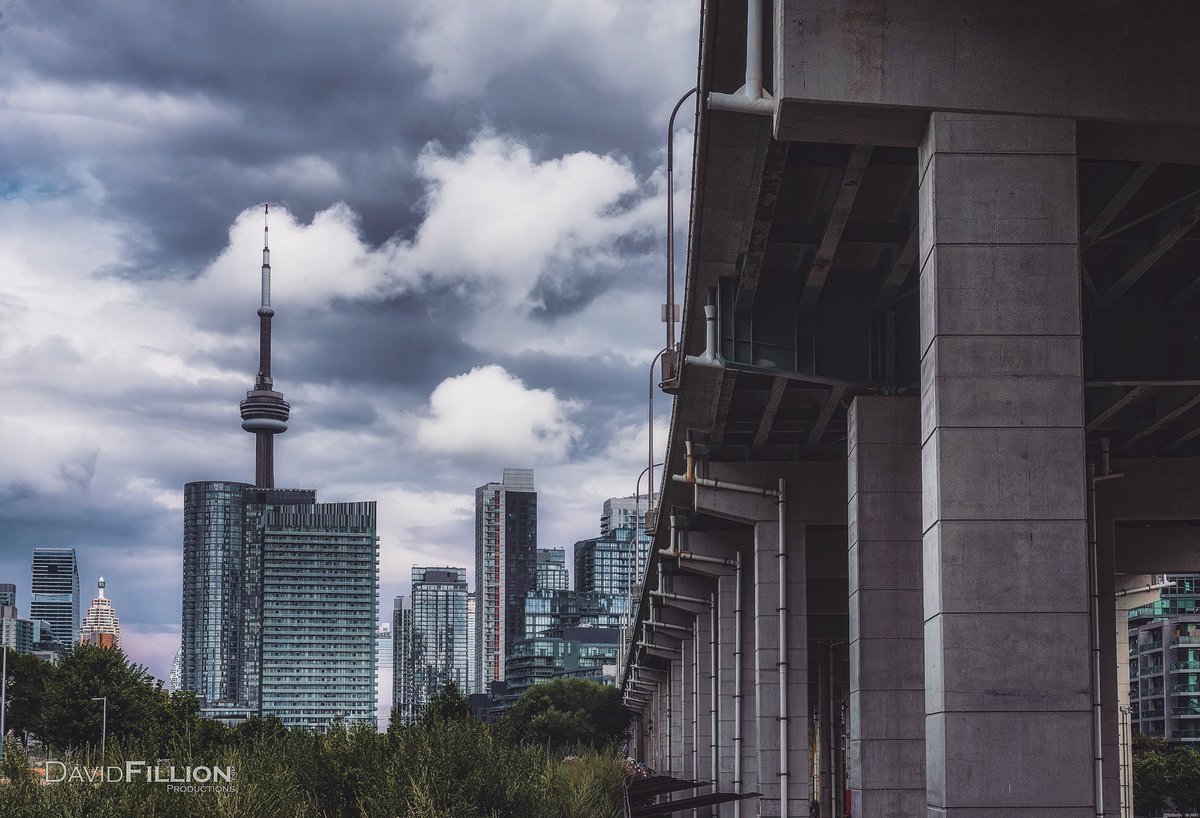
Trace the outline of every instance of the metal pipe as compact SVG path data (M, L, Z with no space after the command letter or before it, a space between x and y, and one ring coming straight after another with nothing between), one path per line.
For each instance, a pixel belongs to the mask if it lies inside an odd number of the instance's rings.
M698 743L699 705L699 687L700 683L698 654L700 646L693 640L691 653L692 667L691 746L691 778L699 781L699 769L698 765L699 755ZM694 788L692 792L693 796L699 795L699 788ZM693 634L697 626L695 617L693 617ZM697 818L698 810L693 810L693 818Z
M743 617L742 598L742 587L743 579L741 550L739 549L736 556L734 610L734 730L733 740L734 748L733 793L742 793L742 753L743 737L742 733L743 699L742 689L743 655L742 621ZM734 818L741 818L740 801L734 801Z
M786 486L784 478L778 478L778 551L777 555L778 585L779 716L780 766L780 818L788 818L789 786L789 719L788 700L789 678L788 641L788 617L786 523L787 502L786 497Z
M1089 528L1088 533L1088 560L1090 591L1089 607L1092 662L1091 666L1094 760L1094 807L1096 818L1103 818L1103 764L1101 678L1101 654L1099 620L1098 522L1097 517L1096 473L1095 462L1089 462L1087 467Z
M763 0L747 0L746 51L745 82L742 87L732 94L710 92L708 103L711 109L768 115L773 115L775 108L774 98L763 90L763 51L762 47L763 29Z
M719 595L713 594L709 601L710 625L710 662L709 666L710 704L710 765L709 770L713 784L717 783L718 759L720 681L718 672L719 662L719 647L718 614Z
M735 560L727 558L712 557L698 554L688 551L677 549L661 549L657 552L663 556L683 560L715 564L730 567L735 566Z
M694 477L689 480L686 475L674 475L673 480L677 482L688 483L717 490L725 490L753 494L763 497L778 497L777 490L768 488L706 478Z
M701 356L685 356L684 363L700 366L720 368L724 365L718 351L717 306L711 303L704 306L704 310L706 325L706 348Z
M3 653L3 657L0 661L0 759L3 758L4 747L6 732L5 722L7 694L6 688L7 682L7 663L8 645L6 640L0 638L0 649ZM15 642L15 623L13 632Z
M675 277L673 183L673 143L675 118L680 108L687 99L699 89L693 87L678 100L670 116L668 126L667 151L667 297L663 319L667 326L667 336L666 349L676 349L674 326L677 320L675 313Z
M837 749L837 738L833 723L835 710L834 665L834 657L833 644L829 643L827 647L827 658L826 667L828 700L827 747L829 758L827 769L829 804L829 813L832 818L837 818L838 814Z
M1123 597L1132 593L1138 593L1162 589L1175 586L1177 584L1173 581L1164 581L1166 582L1156 583L1129 589L1122 589L1114 591L1114 595L1118 597Z
M658 598L698 604L708 604L707 600L675 593L662 591L651 591L650 595Z

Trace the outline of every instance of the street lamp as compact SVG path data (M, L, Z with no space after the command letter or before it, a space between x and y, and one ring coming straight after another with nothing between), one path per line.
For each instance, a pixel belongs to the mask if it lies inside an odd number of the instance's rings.
M91 697L92 701L102 701L102 766L106 759L105 751L106 737L106 725L107 703L107 697Z
M8 645L4 640L0 639L0 649L3 653L3 657L0 669L0 760L3 756L6 732L5 723L6 707L7 661Z

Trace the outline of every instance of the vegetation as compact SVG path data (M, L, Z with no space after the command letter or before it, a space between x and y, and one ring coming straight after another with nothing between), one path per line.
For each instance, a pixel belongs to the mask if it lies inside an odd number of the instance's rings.
M1135 814L1155 817L1169 811L1186 815L1200 812L1200 751L1186 745L1170 745L1160 739L1135 735L1133 761Z
M621 814L622 762L611 741L621 738L625 721L618 706L607 712L601 705L616 691L578 680L535 687L516 706L533 727L525 730L514 717L492 728L471 718L465 697L451 686L433 698L414 726L393 725L385 735L366 725L336 725L325 734L286 730L276 719L252 719L232 729L201 718L191 694L167 694L138 666L130 664L120 652L80 646L65 654L58 666L37 665L9 653L9 724L13 726L0 768L0 814L9 818L139 816L143 817L364 818L371 816L418 818L615 818ZM131 782L42 784L36 739L46 743L52 759L85 768L123 768L128 760L169 767L230 766L237 772L230 791L180 792L136 776ZM100 704L90 698L108 696L108 737L104 760L99 757ZM569 725L570 742L546 733L551 724Z

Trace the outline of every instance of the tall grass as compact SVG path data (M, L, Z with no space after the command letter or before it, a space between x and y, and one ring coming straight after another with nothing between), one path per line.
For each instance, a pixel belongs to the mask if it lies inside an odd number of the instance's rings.
M410 726L381 735L366 726L336 727L323 736L299 731L263 736L230 746L198 750L183 740L171 748L170 765L231 766L237 770L234 793L177 793L163 784L143 781L90 784L68 783L44 785L28 773L29 761L15 744L8 745L0 772L9 782L0 786L0 816L7 818L192 818L388 818L618 818L623 773L616 753L585 752L565 760L539 746L513 746L499 739L490 727L469 719ZM143 753L136 743L108 746L104 764L122 767L127 760L156 761ZM99 766L99 753L93 750L54 757L68 765Z

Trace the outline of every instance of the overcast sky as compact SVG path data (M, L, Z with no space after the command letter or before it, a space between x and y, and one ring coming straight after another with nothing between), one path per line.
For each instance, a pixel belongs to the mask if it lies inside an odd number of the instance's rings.
M76 547L85 609L103 572L131 656L164 678L179 642L183 483L203 479L253 480L253 437L239 429L238 406L255 373L262 202L271 200L275 383L293 405L291 429L276 441L277 485L318 488L318 499L379 501L381 620L389 620L393 594L406 593L412 564L473 566L473 490L508 466L536 468L541 547L565 547L596 532L602 499L630 493L645 461L647 364L662 344L666 123L675 100L695 82L696 0L453 0L163 3L159 0L0 0L0 581L16 581L21 614L28 614L30 552L35 545ZM679 122L677 191L687 190L691 106ZM660 431L665 430L667 400L660 395Z

